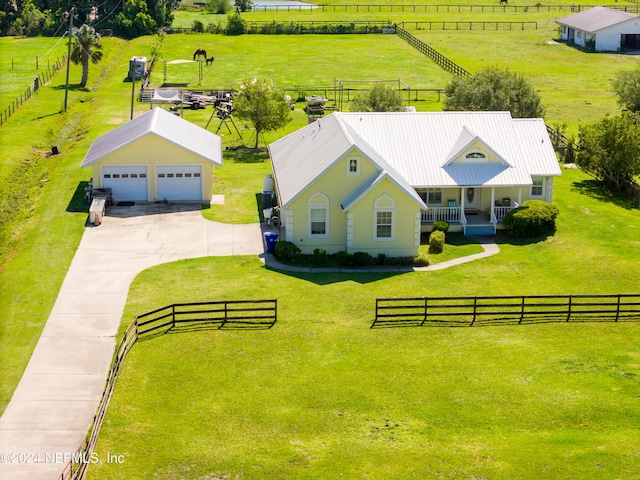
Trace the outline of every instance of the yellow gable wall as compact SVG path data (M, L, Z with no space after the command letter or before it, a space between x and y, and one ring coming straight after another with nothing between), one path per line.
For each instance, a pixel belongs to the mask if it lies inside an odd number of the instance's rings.
M315 248L321 248L332 254L346 249L346 214L342 210L340 203L344 198L378 170L375 166L357 152L354 149L337 162L323 175L298 196L287 208L293 215L293 242L300 247L303 253L312 253ZM318 191L329 197L329 234L327 238L310 238L309 232L308 203L310 198ZM360 168L359 175L347 175L347 158L353 156L359 158ZM288 236L292 232L287 232Z
M153 134L148 134L134 142L121 148L92 165L93 183L94 188L101 188L101 165L148 165L148 201L156 201L156 178L155 166L166 164L179 164L202 165L202 200L211 200L212 196L213 172L213 164L190 152L164 139Z
M380 253L395 257L404 256L415 256L418 252L418 247L415 243L417 235L420 229L420 223L416 224L416 218L419 218L420 208L405 192L389 179L385 179L365 195L351 210L353 217L353 246L352 251L363 251L375 256ZM395 206L393 210L394 224L393 240L375 240L375 201L385 194L392 199ZM380 204L389 204L388 198L380 200Z
M459 155L451 163L480 163L487 162L500 163L502 159L500 159L488 149L486 147L482 142L476 140L472 145L468 147ZM480 152L486 155L485 159L478 158L474 159L466 159L465 156L473 152Z
M310 186L288 206L289 215L293 214L293 242L300 247L303 253L310 254L318 247L332 254L347 249L347 213L343 212L339 203L367 179L379 171L374 165L356 152L352 151L335 164L320 178ZM355 225L353 246L348 248L349 252L366 251L374 255L385 253L390 256L403 256L416 255L418 247L414 245L415 216L420 210L417 204L409 198L405 192L389 180L385 179L355 205L349 213ZM374 202L382 193L386 193L394 199L396 217L394 241L373 241ZM311 238L309 234L309 201L318 191L329 197L329 214L328 225L329 233L326 238ZM347 157L356 156L360 159L360 175L347 175ZM288 231L287 236L292 233Z

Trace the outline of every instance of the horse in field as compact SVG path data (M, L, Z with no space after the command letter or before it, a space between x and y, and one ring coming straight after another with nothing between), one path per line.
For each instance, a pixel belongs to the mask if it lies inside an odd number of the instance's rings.
M211 57L206 58L206 65L209 65L213 63L215 59L213 56Z
M508 0L500 0L500 5L504 5L508 4Z
M206 58L207 54L206 50L204 49L198 49L194 52L193 57L194 62L198 56L202 56Z

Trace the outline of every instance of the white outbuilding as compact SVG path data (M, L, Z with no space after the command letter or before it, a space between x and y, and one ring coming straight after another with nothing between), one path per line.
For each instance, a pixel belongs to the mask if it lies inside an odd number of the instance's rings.
M640 17L634 14L604 7L597 6L557 20L555 22L562 26L561 39L592 51L612 51L635 50L640 49Z

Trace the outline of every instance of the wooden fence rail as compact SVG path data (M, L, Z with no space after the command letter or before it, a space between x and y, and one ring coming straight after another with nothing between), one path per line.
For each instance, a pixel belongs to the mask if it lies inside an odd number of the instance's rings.
M277 320L277 300L245 300L241 301L226 301L172 304L137 316L126 330L116 348L108 375L105 387L90 429L84 442L72 456L72 460L65 466L58 480L81 480L85 475L94 451L102 424L122 366L128 353L136 342L147 334L154 332L157 334L160 329L177 329L182 325L200 325L204 326L217 325L218 330L230 324L235 328L271 328Z
M414 30L510 30L537 30L539 24L535 21L526 22L522 21L432 21L418 21L410 22L404 21L397 25L404 29L413 27Z
M376 299L376 316L372 327L413 326L462 326L582 321L640 321L640 294L616 294L614 295L547 295L511 296L442 297L384 298Z
M401 38L408 42L412 46L422 53L430 58L443 69L457 76L466 76L471 74L468 71L458 65L428 45L417 38L401 27L396 27L396 34Z

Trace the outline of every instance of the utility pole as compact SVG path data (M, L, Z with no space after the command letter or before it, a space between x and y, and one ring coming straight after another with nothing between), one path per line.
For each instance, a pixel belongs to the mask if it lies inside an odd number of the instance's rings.
M137 74L136 65L136 59L134 56L133 63L133 68L132 83L131 104L131 108L130 119L133 119L134 109L135 84L136 74ZM130 68L130 75L131 73L131 66Z
M69 13L69 24L68 37L69 35L68 44L68 54L67 58L66 79L65 93L64 102L64 107L63 112L67 110L68 97L69 79L70 64L71 62L70 58L71 52L71 46L73 31L73 26L74 6Z

